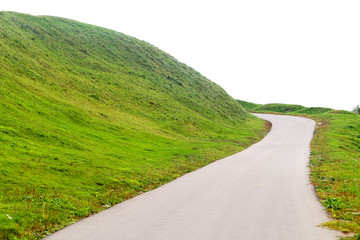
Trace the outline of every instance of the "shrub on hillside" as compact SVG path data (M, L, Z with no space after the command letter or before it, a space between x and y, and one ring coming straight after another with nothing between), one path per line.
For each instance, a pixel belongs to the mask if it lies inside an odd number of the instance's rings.
M360 107L358 104L355 108L354 106L353 112L359 114L360 114Z

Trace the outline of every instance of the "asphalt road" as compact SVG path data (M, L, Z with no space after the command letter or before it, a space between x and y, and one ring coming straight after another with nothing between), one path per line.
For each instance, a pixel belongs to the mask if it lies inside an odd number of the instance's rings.
M308 169L309 145L314 131L315 121L297 117L269 115L257 115L272 122L273 126L271 131L262 141L239 153L216 162L182 177L155 190L143 194L70 226L52 235L46 239L77 240L104 240L219 240L335 240L338 233L316 226L329 220L316 198L313 187L309 184Z

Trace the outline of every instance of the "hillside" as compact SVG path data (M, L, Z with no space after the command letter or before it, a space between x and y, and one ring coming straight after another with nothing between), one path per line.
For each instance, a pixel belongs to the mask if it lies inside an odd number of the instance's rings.
M264 104L258 104L245 101L241 100L237 100L245 109L251 112L272 113L293 114L319 114L329 112L333 110L334 109L329 108L319 107L305 107L301 105L291 104L274 103Z
M73 222L155 187L227 155L240 151L263 137L266 132L264 122L250 115L220 87L189 67L179 62L170 55L147 43L114 31L65 19L45 16L39 17L9 12L0 12L0 183L0 239L38 239Z

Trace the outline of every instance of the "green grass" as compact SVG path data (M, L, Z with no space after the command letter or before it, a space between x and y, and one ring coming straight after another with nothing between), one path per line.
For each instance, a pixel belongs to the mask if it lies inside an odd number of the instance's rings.
M311 157L309 166L311 170L310 176L320 200L333 220L323 224L325 226L329 228L341 231L349 236L345 239L360 239L360 115L346 111L337 111L326 108L304 108L298 109L300 105L276 104L268 104L263 107L256 106L255 112L265 108L269 112L294 115L299 115L311 118L317 121L317 127L311 147ZM254 111L254 108L249 108L250 111ZM245 105L243 107L251 106L251 104Z
M261 106L261 104L258 104L254 103L241 100L237 100L242 106L243 108L247 110L251 110Z
M240 100L237 100L244 108L251 112L265 113L269 113L296 114L307 114L311 115L325 113L330 111L334 109L329 108L317 107L305 107L301 105L291 104L272 103L266 104L258 104L244 101Z
M262 138L266 133L264 122L250 115L220 87L166 53L147 43L114 31L65 19L50 17L40 17L8 12L0 12L0 189L0 239L38 239L73 222L170 181L180 176L228 155L242 150Z
M327 114L320 115L318 122L317 133L313 141L310 168L311 166L311 178L316 188L317 194L332 217L333 221L323 224L329 228L339 230L345 233L360 233L360 115L352 113L340 112L333 111ZM349 239L357 239L355 236Z

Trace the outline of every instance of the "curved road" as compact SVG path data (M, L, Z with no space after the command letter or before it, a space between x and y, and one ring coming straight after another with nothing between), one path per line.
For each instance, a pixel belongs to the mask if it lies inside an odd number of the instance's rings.
M314 130L315 122L308 119L296 117L258 114L257 116L272 122L273 126L271 131L262 141L239 153L218 161L205 167L181 177L176 180L157 189L134 198L70 226L48 237L47 239L76 240L99 240L103 239L112 240L244 240L335 240L338 233L316 226L329 220L316 198L313 188L309 183L307 164L309 155L309 146Z

